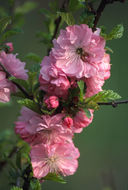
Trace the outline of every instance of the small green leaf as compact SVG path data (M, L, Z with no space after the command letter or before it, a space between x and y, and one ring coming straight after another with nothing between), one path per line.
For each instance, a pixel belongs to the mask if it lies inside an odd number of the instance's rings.
M2 17L4 18L0 19L0 33L4 32L4 31L11 22L11 17Z
M41 190L41 185L39 181L40 180L34 179L32 180L31 180L30 184L31 190Z
M122 24L117 24L119 25L115 26L109 34L105 34L102 30L101 32L101 36L102 36L106 39L104 40L109 40L121 38L123 36L124 28Z
M72 13L66 12L58 12L58 15L61 16L63 21L66 22L67 25L74 25L75 23L74 17L73 17Z
M22 188L15 186L14 186L10 189L13 190L24 190Z
M85 113L88 118L91 118L91 114L89 110L87 108L83 108L83 109Z
M4 33L0 39L0 42L3 42L9 38L13 36L18 34L23 33L23 31L18 29L12 29L14 30L10 30Z
M18 7L16 7L15 12L17 14L25 14L33 10L37 7L37 3L35 2L28 1L26 2L22 5Z
M111 53L114 53L112 49L110 47L106 46L105 49L107 51Z
M84 81L81 80L77 82L78 86L80 90L79 99L81 101L83 101L84 93Z
M49 180L61 183L65 184L67 182L62 178L63 177L54 173L49 173L46 177L42 178L45 180Z
M87 108L96 109L100 108L99 107L98 103L113 101L117 99L120 99L121 97L120 95L115 92L114 92L111 90L104 90L95 95L91 97L85 99L85 103Z
M21 168L21 151L19 150L16 155L16 165L20 170Z
M18 103L22 105L27 107L35 112L39 113L40 115L41 112L39 108L39 105L32 100L28 99L24 99L22 100L18 100Z
M14 82L18 84L24 88L24 89L28 90L29 87L27 81L26 80L18 79L14 77L10 77L9 80Z
M87 7L82 13L80 17L80 23L82 24L86 24L90 27L92 28L93 26L95 17L94 14L89 11Z
M13 93L11 93L11 96L22 98L26 98L26 97L20 90L19 92Z

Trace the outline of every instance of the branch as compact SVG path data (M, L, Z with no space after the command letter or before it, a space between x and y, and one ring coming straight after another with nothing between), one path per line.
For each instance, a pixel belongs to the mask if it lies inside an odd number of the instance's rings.
M23 173L24 176L23 177L24 179L23 190L29 190L30 184L30 179L31 181L30 174L32 172L31 167L31 165L27 165L29 166L25 169L24 175Z
M14 81L10 81L25 95L25 97L29 99L33 99L33 97L32 97L28 94L24 88ZM6 74L7 79L8 78L12 76L11 75L4 67L0 62L0 67L2 68L2 72L3 70Z
M101 1L98 8L96 12L95 20L94 21L94 25L92 29L93 29L94 32L96 29L96 27L101 16L103 11L104 11L105 8L107 4L111 4L118 1L119 2L123 3L126 1L124 0L101 0Z
M57 37L57 35L61 21L62 19L60 15L59 17L55 19L54 23L55 25L55 29L53 35L51 39L51 44L53 40L53 39ZM69 3L70 0L64 0L64 1L61 8L62 10L67 11ZM49 53L51 49L48 49L48 55Z
M99 102L98 105L109 105L113 107L114 108L118 106L120 104L127 104L128 102L128 100L121 100L123 101L119 101L107 102Z

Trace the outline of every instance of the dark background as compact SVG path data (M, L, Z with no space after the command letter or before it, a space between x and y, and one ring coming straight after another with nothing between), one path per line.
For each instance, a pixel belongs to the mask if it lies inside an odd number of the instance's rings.
M48 181L44 183L42 189L47 190L54 189L59 190L60 188L63 190L71 190L69 189L80 190L84 189L87 190L111 190L102 187L110 183L117 187L112 190L128 190L128 105L121 105L116 108L113 108L109 106L104 106L98 111L94 113L94 118L93 123L80 134L76 135L74 140L76 145L79 149L81 154L79 161L79 166L78 170L75 175L66 178L68 182L66 185L60 184L53 182ZM112 66L111 73L111 77L104 86L104 89L111 89L117 92L121 95L123 99L128 99L128 0L125 4L117 3L107 6L100 20L99 25L105 25L109 31L117 24L123 23L125 28L124 36L120 39L109 42L108 45L112 48L114 52L111 56L111 62ZM24 34L18 35L12 39L15 48L15 52L18 52L21 58L25 55L30 52L34 52L38 54L43 58L44 55L46 55L46 47L40 43L38 43L38 40L35 36L36 30L43 30L43 16L39 15L38 8L36 10L27 15L24 27ZM19 113L19 106L13 101L11 106L3 107L0 108L0 132L8 128L13 130L14 126L14 121L16 120ZM0 190L6 190L8 189L7 185L8 181L7 170L0 173ZM43 0L38 1L41 7L46 7L48 2ZM1 5L4 2L0 0Z

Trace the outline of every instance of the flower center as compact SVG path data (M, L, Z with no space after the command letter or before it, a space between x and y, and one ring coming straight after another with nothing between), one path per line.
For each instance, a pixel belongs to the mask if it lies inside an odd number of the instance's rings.
M50 168L50 172L53 173L58 171L57 163L58 157L54 155L54 156L51 157L47 159L47 164L48 164Z
M81 48L77 48L76 51L77 54L81 56L80 57L82 60L83 61L85 62L85 60L86 62L89 55L87 52L86 52Z
M78 55L82 55L84 52L82 48L78 48L77 47L76 52Z

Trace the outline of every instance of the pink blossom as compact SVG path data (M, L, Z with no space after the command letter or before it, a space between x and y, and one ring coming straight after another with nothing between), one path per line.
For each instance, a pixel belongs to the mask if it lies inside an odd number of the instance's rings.
M13 47L13 43L12 42L8 42L7 44L6 42L6 46L10 47L9 48L8 52L11 53L13 52L14 48Z
M17 53L16 55L12 54L6 54L3 50L0 54L0 61L1 63L10 74L15 77L20 79L27 80L28 76L27 74L27 70L24 69L25 65L25 63L20 61L17 57L16 59Z
M11 101L10 100L10 84L7 80L6 78L6 74L4 72L0 71L0 102L4 102L2 103L7 102Z
M101 91L102 91L102 87L104 84L104 80L107 80L110 76L110 67L111 69L110 61L110 57L109 55L105 53L103 58L101 62L98 63L98 64L99 69L96 75L89 78L86 78L85 81L87 87L86 92L86 97L89 97L94 95Z
M69 128L73 127L73 119L70 117L65 117L64 120L64 124Z
M40 144L32 147L30 155L32 164L34 177L38 178L39 179L44 177L49 173L53 173L60 174L64 176L66 176L73 175L76 171L78 166L78 162L77 160L80 154L79 153L78 149L74 147L73 143L68 143L63 142L56 144L48 146L49 145Z
M72 77L80 78L84 77L88 78L95 75L97 73L98 67L97 63L99 63L102 59L104 55L105 49L104 51L105 41L100 35L99 37L98 33L93 33L91 29L85 24L81 24L80 26L77 25L69 26L65 29L67 30L61 30L59 37L55 40L53 41L54 45L53 49L52 47L51 55L56 59L56 64L55 62L56 67L60 68L67 76Z
M52 96L45 98L45 100L44 101L48 109L57 108L59 105L59 100L57 96Z
M70 87L70 84L65 74L61 71L55 67L54 63L54 59L50 56L51 57L44 57L44 58L41 65L42 67L40 71L40 76L39 78L41 87L40 88L45 91L50 95L56 95L60 97L65 96L67 95L67 91Z
M65 139L70 142L73 135L72 131L64 126L63 124L63 120L64 114L57 114L53 116L45 115L40 115L24 107L21 111L21 116L19 117L17 122L15 122L16 126L15 128L15 132L20 135L22 139L31 144L45 143L50 144L48 143L58 142L63 139Z
M77 111L77 113L73 120L74 126L74 132L78 133L81 132L81 129L86 127L92 122L93 118L93 110L90 110L91 114L91 118L88 118L85 113L84 110L81 109L78 113Z
M100 64L99 62L99 71L103 73L104 79L104 80L108 80L106 79L110 78L110 71L111 67L110 62L110 55L105 53L102 61L101 62Z

